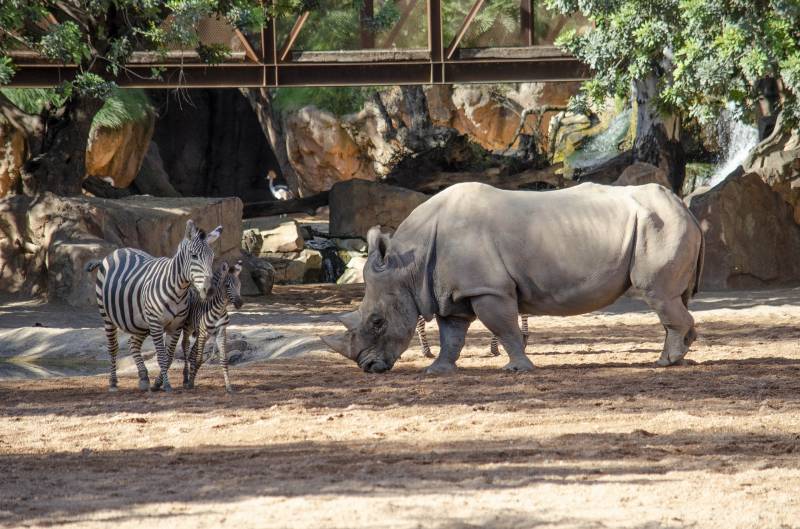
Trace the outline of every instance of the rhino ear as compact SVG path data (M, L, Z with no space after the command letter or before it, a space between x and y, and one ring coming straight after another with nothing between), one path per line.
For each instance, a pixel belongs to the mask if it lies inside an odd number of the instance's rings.
M357 328L361 321L361 315L358 309L357 310L347 313L338 317L341 323L350 331L351 331Z
M367 240L369 255L374 257L376 263L383 264L385 259L391 237L387 234L381 232L380 226L376 225L369 230L367 234Z
M356 359L349 342L349 335L346 333L340 333L338 334L328 335L319 337L327 347L334 351L351 360L355 361Z

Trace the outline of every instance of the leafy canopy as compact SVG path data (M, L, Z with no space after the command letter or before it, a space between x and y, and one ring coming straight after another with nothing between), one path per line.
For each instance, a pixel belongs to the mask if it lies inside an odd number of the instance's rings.
M764 80L776 80L781 88L781 106L788 125L800 122L800 4L797 0L630 0L547 0L548 7L566 14L582 12L595 26L583 32L572 30L562 33L557 43L594 68L594 78L585 84L584 93L588 99L597 101L609 95L628 96L633 80L642 80L653 74L659 75L660 91L657 103L666 111L706 120L718 114L720 108L730 101L750 118Z
M59 90L68 96L75 94L106 98L115 86L113 78L123 71L135 51L140 50L164 55L171 49L195 50L203 61L211 63L220 61L230 50L220 45L206 46L201 43L197 30L199 21L207 17L221 17L240 30L259 28L265 20L265 11L259 0L1 0L0 5L0 85L9 83L16 71L15 52L36 52L45 58L60 63L77 65L78 73L74 79L63 84ZM150 75L157 77L160 72L154 68Z

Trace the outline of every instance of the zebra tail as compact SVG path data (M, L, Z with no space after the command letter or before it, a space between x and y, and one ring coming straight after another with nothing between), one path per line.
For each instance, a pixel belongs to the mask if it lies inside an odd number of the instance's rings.
M92 273L95 269L99 267L102 261L100 260L91 260L86 264L85 268L86 272Z

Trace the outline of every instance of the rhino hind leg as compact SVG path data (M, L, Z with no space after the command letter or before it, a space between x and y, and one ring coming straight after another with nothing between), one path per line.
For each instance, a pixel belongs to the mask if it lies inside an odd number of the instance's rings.
M471 321L463 318L451 317L447 318L437 316L437 322L439 327L440 337L440 349L439 354L435 361L425 370L425 374L445 374L453 372L456 368L456 364L464 345L467 332Z
M691 344L697 336L694 326L694 320L680 297L664 300L658 298L646 297L646 301L657 314L666 331L664 346L660 357L656 363L659 367L674 365L681 362L687 353Z
M515 299L507 299L501 296L493 295L485 295L471 299L473 310L478 318L492 333L498 337L509 357L509 362L504 366L504 370L515 372L530 371L535 367L525 354L525 343L518 322L518 306Z

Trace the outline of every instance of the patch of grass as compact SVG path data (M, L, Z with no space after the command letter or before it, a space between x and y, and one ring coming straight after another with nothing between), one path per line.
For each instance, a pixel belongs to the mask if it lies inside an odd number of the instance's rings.
M139 89L121 89L119 88L114 90L113 94L106 101L104 105L96 115L93 123L93 127L120 128L127 123L144 120L153 110L149 100L145 92Z

